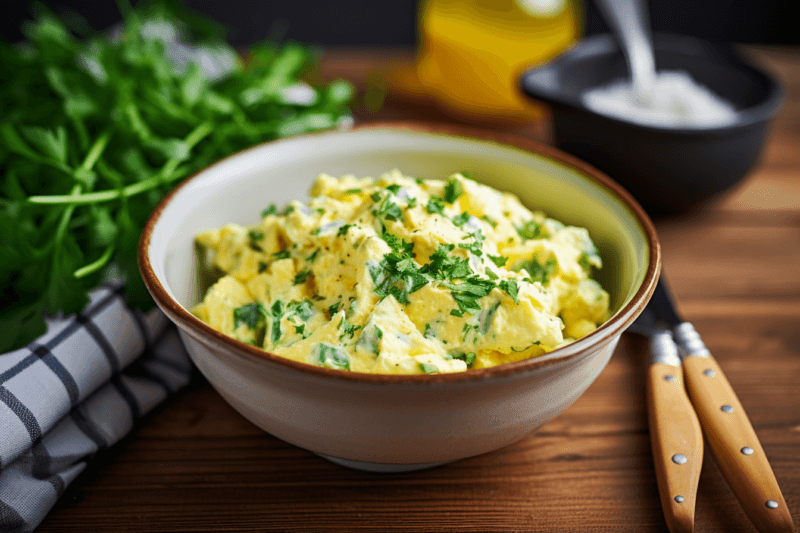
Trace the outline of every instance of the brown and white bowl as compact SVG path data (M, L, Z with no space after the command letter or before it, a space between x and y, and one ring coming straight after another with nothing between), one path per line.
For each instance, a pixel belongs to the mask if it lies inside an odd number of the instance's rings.
M146 224L139 246L139 266L145 282L159 307L176 324L192 360L221 396L246 418L270 434L348 467L385 472L414 470L488 452L519 440L557 416L581 395L605 367L621 335L644 308L656 284L660 268L660 247L651 221L629 194L607 176L573 157L527 139L463 127L412 123L383 123L288 138L259 145L218 162L183 182L162 201ZM377 176L395 167L415 178L442 178L456 171L468 171L476 180L518 195L526 206L542 210L565 223L587 227L605 263L600 282L611 295L613 317L587 337L538 358L460 373L423 375L377 375L333 370L288 360L227 337L193 316L188 310L201 299L198 266L193 241L198 232L231 222L246 225L258 223L263 207L305 198L317 174Z

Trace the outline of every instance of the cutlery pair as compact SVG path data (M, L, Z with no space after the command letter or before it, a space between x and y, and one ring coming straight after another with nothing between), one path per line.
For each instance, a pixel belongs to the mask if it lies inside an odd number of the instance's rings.
M715 360L692 325L679 317L662 275L648 305L629 330L647 336L651 342L647 386L648 415L652 447L661 501L670 533L692 532L694 525L695 503L703 456L703 433L722 472L747 515L761 533L794 532L792 518L775 477L754 430L738 398Z

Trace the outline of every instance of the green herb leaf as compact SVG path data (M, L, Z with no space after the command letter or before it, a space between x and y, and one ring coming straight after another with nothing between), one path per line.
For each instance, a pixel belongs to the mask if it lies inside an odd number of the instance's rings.
M547 233L542 225L534 221L529 221L523 225L516 227L517 233L525 240L532 240L542 238L547 236Z
M321 366L334 369L343 370L350 370L350 362L349 357L346 352L328 343L319 343L314 346L312 353L312 360L316 361Z
M430 214L437 214L444 215L444 211L445 205L441 199L437 197L431 197L426 207L427 212Z
M236 53L221 40L221 33L210 30L215 24L186 10L178 1L142 2L125 14L119 33L123 38L113 40L102 33L76 38L65 23L44 11L26 27L25 47L0 42L3 71L0 75L0 236L0 292L4 304L0 309L0 325L11 334L1 336L0 352L20 347L42 332L44 315L72 314L86 305L88 292L107 276L124 279L130 306L146 310L154 305L139 275L136 253L142 228L150 213L175 183L220 159L252 145L284 135L332 127L349 113L347 106L354 93L352 85L342 80L311 88L320 97L302 105L282 99L283 89L296 85L314 69L314 51L300 44L252 46L248 64L236 60ZM231 57L231 69L216 78L206 77L195 62L177 70L165 46L140 32L143 25L178 28L187 45ZM262 212L262 217L278 213L272 205Z
M419 363L418 365L420 370L424 373L427 374L438 373L439 371L438 367L436 365L428 363Z
M305 283L310 273L310 270L304 270L295 275L294 282L295 285Z
M455 202L462 194L463 192L461 184L457 179L453 178L449 178L445 186L443 198L446 203L451 204Z
M502 256L494 256L489 254L488 257L495 265L499 267L503 267L507 262L509 258Z
M500 289L506 292L512 299L515 303L519 303L518 296L518 290L517 281L513 279L508 280L501 280L498 285Z

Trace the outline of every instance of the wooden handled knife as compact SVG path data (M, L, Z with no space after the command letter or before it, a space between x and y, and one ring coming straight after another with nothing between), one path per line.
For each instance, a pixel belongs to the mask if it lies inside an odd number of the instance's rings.
M763 533L792 533L794 528L791 516L774 474L755 432L741 404L719 365L705 346L692 324L684 321L678 316L670 293L662 276L648 307L672 329L675 341L680 349L684 378L689 395L717 464L746 513L758 530Z

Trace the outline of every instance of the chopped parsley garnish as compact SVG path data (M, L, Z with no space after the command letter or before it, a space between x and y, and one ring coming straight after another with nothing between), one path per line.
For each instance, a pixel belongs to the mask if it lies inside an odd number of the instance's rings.
M321 215L325 213L325 209L323 208L316 208L314 211L319 214Z
M339 308L341 304L341 302L337 302L328 307L328 311L329 317L333 317L338 311Z
M401 186L397 184L391 184L386 187L386 189L390 191L394 194L397 194L401 188Z
M286 259L290 257L290 253L287 249L283 251L277 252L272 254L273 257L277 260L282 259Z
M266 271L268 267L267 263L263 262L259 262L258 265L258 273L262 273Z
M526 347L521 349L516 349L512 345L511 350L518 353L523 352L531 348L536 345L540 345L542 343L539 341L535 341L530 345Z
M450 357L454 359L458 359L462 360L469 366L473 364L477 357L475 352L469 352L465 353L461 352L450 352Z
M556 272L557 262L554 257L550 257L543 265L539 263L537 257L534 256L531 261L523 263L518 270L519 270L524 268L529 274L529 279L531 283L538 281L544 286L548 285L551 276Z
M436 197L431 197L426 207L427 212L430 214L437 214L444 215L443 211L445 207L444 202L440 198Z
M477 275L473 275L458 283L444 283L441 285L451 290L450 291L459 308L450 310L451 315L460 317L467 312L473 313L482 311L478 301L479 299L489 294L495 288L495 284L492 280L488 280L481 278Z
M343 321L341 325L342 335L340 335L339 339L342 340L346 337L351 338L356 334L354 333L363 327L360 325L356 325Z
M395 253L402 254L409 254L413 257L412 249L414 245L391 233L384 231L381 235L381 237L390 247Z
M254 336L253 345L261 347L263 343L266 330L266 309L259 303L251 303L233 310L234 328L238 327L242 323L254 331Z
M449 178L445 186L443 199L446 203L451 204L455 202L462 194L463 192L461 184L457 179L453 178Z
M516 227L517 233L525 240L530 240L542 238L547 236L545 228L540 224L534 221L529 221L522 225Z
M305 337L305 324L302 324L298 326L296 324L294 327L295 331L295 335L296 334L303 336L304 339Z
M345 191L345 194L349 195L352 194L360 194L362 191L362 189L357 188L353 188Z
M327 343L321 343L314 346L312 357L319 365L329 368L343 370L350 370L350 362L347 353L336 347Z
M501 280L498 285L500 289L506 292L512 299L515 303L519 303L518 296L518 290L517 281L513 279L508 280Z
M426 323L425 326L423 336L426 338L434 338L435 336L432 331L432 329L430 323Z
M278 213L277 207L273 204L272 204L261 212L261 214L262 218L263 218L269 215L273 215Z
M306 258L306 261L310 263L315 261L316 258L320 250L318 247L312 254Z
M249 230L248 235L249 239L253 241L258 241L264 238L264 234L262 231L258 230Z
M486 215L484 215L481 219L488 223L493 227L491 228L496 228L497 224L497 222L493 220L489 217Z
M350 228L354 226L354 224L345 224L340 227L337 233L337 237L340 236L345 236Z
M399 220L402 216L402 210L397 204L390 200L389 194L387 195L376 209L372 211L373 215L377 218L384 218L393 221Z
M501 303L499 300L494 305L488 308L483 310L479 318L480 333L485 335L491 327L492 321Z
M467 340L471 332L473 337L473 341L478 339L479 324L470 324L469 322L465 322L464 326L462 328L462 340L465 342L471 342Z
M420 370L424 373L427 374L438 373L439 371L438 367L432 364L428 363L419 363L418 365Z
M310 300L304 300L300 302L293 301L288 304L287 311L289 314L297 316L301 321L305 322L314 315L313 304Z
M263 322L266 312L263 306L259 303L251 303L235 309L233 310L234 328L238 327L240 324L244 324L251 329L255 329L259 323Z
M407 206L408 208L412 208L416 206L417 202L417 198L415 197L409 197L407 200Z
M290 205L289 204L280 214L285 216L293 212L294 212L295 208L294 206Z
M276 300L273 304L271 308L272 325L271 334L272 345L277 345L281 336L281 329L280 324L284 309L284 303L280 300Z
M381 197L380 193L376 191L370 195L370 198L376 203L380 201Z
M498 267L503 267L507 262L508 258L503 256L492 256L494 255L487 254L488 258Z
M465 212L460 213L462 214L457 215L452 218L452 222L457 226L460 227L467 223L469 221L470 217L469 213Z
M379 353L379 343L383 336L383 331L378 326L374 325L372 327L368 327L364 329L359 339L356 343L356 347L367 351L377 356Z
M309 270L305 270L300 272L296 275L294 279L294 283L295 285L305 283L310 273L310 271Z

